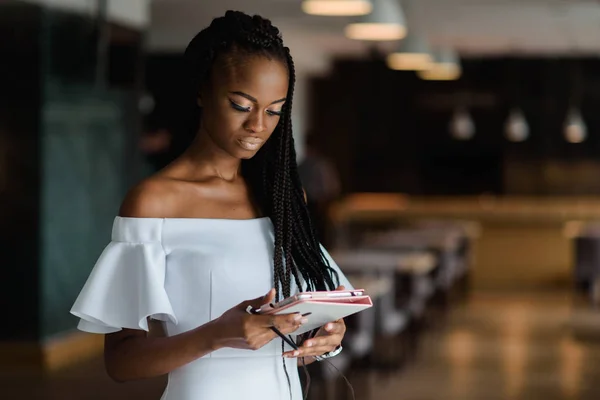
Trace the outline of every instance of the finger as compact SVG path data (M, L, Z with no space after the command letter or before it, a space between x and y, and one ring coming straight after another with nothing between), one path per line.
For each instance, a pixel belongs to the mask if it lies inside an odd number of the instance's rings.
M245 309L248 305L255 309L259 309L262 305L270 303L274 300L275 294L275 290L274 288L269 290L269 292L263 296L250 300L241 303L243 309L244 308Z
M342 291L345 290L345 286L341 285L334 290L338 291Z
M271 303L274 301L276 292L274 288L273 288L264 296L262 304L260 306Z
M332 322L326 324L320 328L315 336L319 337L323 336L327 336L333 334L339 334L343 335L346 331L346 327L342 318L340 320Z
M333 346L322 346L307 348L301 347L297 350L294 350L283 353L283 356L288 357L292 357L297 358L315 356L319 356L332 351L337 347L337 345Z
M319 338L313 338L306 341L302 344L301 348L305 349L325 347L331 347L331 346L335 347L341 343L343 337L340 335L333 335Z
M275 327L278 329L287 329L294 326L308 322L308 320L299 313L290 313L292 314L276 315L259 315L255 316L260 326L265 327Z
M337 336L339 337L327 340L318 340L312 339L309 341L304 342L302 346L297 350L292 350L284 353L283 355L287 357L301 357L321 355L328 352L332 351L340 345L341 341L341 336Z
M341 334L345 332L345 323L341 320L339 320L339 321L327 323L323 328L327 333L328 334Z
M293 350L285 352L282 355L285 357L299 357L301 352L299 351L301 350Z
M284 318L286 319L282 321L275 320L274 325L281 333L288 334L294 332L303 325L307 323L308 319L299 314Z
M303 324L299 322L294 325L289 325L278 329L281 333L286 335L294 332L299 329L302 325Z

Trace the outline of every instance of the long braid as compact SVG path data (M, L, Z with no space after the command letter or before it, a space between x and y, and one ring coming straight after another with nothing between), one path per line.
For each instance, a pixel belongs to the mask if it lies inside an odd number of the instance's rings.
M290 163L291 151L294 147L292 131L292 121L291 114L295 84L295 67L288 48L285 46L285 52L289 74L289 86L286 103L286 115L282 129L282 136L285 148L283 153L284 157L283 173L284 177L286 203L284 207L285 219L289 220L293 218L293 209L292 202L290 202L292 187L289 177L290 173ZM284 297L288 297L290 294L291 275L293 274L297 287L301 287L301 282L298 273L298 268L294 264L294 259L292 255L293 229L292 224L285 224L285 249L286 271L287 272L284 293Z
M285 242L284 229L277 229L278 226L283 228L285 219L285 210L284 206L286 195L285 191L286 187L286 182L283 169L276 167L274 177L274 189L273 193L274 203L273 215L270 215L275 227L274 258L274 284L276 288L277 298L279 299L287 297L285 288L287 279L285 271L283 247ZM284 161L284 149L285 141L280 131L278 137L279 140L277 166L280 166Z

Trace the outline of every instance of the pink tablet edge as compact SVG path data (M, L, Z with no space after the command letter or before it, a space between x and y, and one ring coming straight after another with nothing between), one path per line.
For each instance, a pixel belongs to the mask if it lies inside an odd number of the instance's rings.
M261 314L268 315L283 311L289 308L299 304L310 303L317 304L326 302L335 304L339 306L353 306L351 305L365 306L366 309L373 306L370 296L365 295L363 296L355 296L352 298L362 300L366 300L369 302L367 304L358 302L336 302L337 299L333 298L329 299L304 299L296 301L285 306L280 308L273 308Z

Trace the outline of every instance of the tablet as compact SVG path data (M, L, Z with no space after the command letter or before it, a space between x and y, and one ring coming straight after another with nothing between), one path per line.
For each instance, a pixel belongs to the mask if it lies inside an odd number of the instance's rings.
M294 313L299 313L305 316L309 321L293 333L297 335L319 328L327 323L340 319L372 307L372 302L370 297L361 289L353 289L355 290L341 291L302 292L283 300L279 303L266 305L260 308L259 313L267 315L274 315Z

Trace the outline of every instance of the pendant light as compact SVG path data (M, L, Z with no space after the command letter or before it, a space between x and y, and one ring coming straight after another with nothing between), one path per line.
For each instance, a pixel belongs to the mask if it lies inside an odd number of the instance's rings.
M507 139L512 142L524 142L529 136L529 127L523 112L519 107L515 106L510 112L505 123L505 135ZM510 92L508 96L513 98L514 102L518 103L520 96L520 85L518 71L518 66L515 59L509 69L507 88L510 88Z
M565 122L564 131L565 139L570 143L576 144L581 143L585 141L587 137L587 127L583 119L579 110L573 107L569 111Z
M424 36L418 34L411 29L408 35L401 41L397 50L389 54L386 61L389 68L395 70L408 70L419 71L429 69L434 60L427 42ZM409 21L414 20L412 11L414 2L407 0L404 3L407 17Z
M451 134L454 138L458 140L465 141L472 139L475 133L475 126L472 118L470 114L465 107L457 107L450 123L450 130Z
M373 8L371 13L360 18L357 22L349 24L345 29L345 34L349 39L375 41L400 40L406 36L406 23L403 11L397 0L372 0L373 4Z
M522 142L526 140L529 136L529 127L522 111L518 108L514 108L510 113L505 124L505 133L506 137L509 141L516 142Z
M369 14L372 10L373 6L370 0L305 0L302 4L302 10L307 14L325 16L360 16Z
M587 127L579 109L575 104L579 104L581 101L581 87L582 75L579 63L575 62L571 68L572 84L572 92L570 101L571 105L566 117L564 125L564 137L567 142L575 144L584 142L587 137Z
M426 80L455 80L460 78L462 72L458 55L453 49L447 48L439 49L434 52L434 61L429 68L418 72L417 73L420 78Z
M387 56L387 64L390 69L399 70L406 70L421 71L429 69L434 61L426 41L423 37L415 34L409 34L401 43L399 47L395 52L391 53Z

